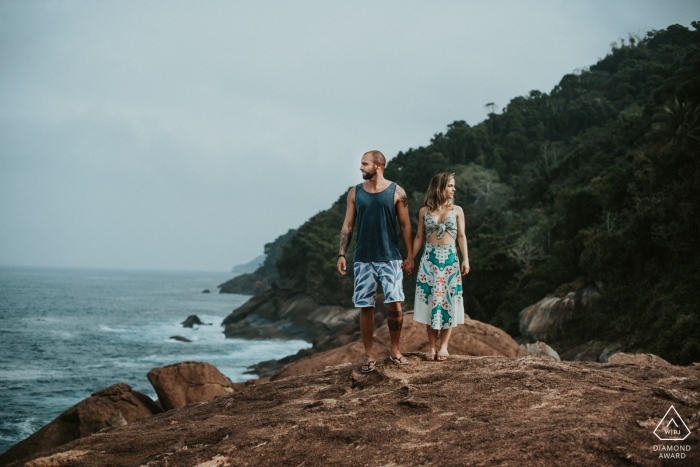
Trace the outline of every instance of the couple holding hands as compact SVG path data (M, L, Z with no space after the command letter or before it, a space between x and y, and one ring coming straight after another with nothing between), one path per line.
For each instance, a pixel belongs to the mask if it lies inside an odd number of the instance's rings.
M410 362L398 349L403 320L400 303L404 301L402 282L404 270L409 276L414 270L414 256L425 242L424 252L417 269L414 315L414 320L426 325L430 349L425 355L426 360L446 360L449 355L447 348L452 328L465 321L461 276L469 272L464 212L460 207L454 205L455 183L454 174L442 173L435 175L430 182L418 219L418 229L414 239L409 217L407 193L395 183L384 178L385 158L380 151L369 151L363 155L360 170L365 181L350 189L347 198L347 210L341 233L337 270L342 275L346 274L346 254L353 232L358 232L353 262L354 284L353 303L360 309L360 322L365 354L361 370L363 374L373 371L376 363L372 351L374 324L374 308L377 292L377 281L381 282L388 311L387 322L391 338L390 357L395 364L405 365ZM403 262L398 247L397 220L407 254ZM465 261L461 265L456 248L458 244Z

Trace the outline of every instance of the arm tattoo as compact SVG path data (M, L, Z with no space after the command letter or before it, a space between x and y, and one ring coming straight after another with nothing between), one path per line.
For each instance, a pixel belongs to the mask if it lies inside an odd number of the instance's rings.
M405 208L408 204L407 197L406 193L404 189L397 185L396 189L396 193L400 199L398 200Z
M353 229L342 229L341 232L340 246L339 253L341 254L345 254L350 243L352 237Z

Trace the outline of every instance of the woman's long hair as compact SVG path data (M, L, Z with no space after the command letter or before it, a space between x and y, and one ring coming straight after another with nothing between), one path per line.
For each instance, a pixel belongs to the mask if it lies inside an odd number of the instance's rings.
M448 200L445 193L449 181L455 178L454 173L438 173L431 180L425 196L424 203L428 208L430 212L434 212L444 205ZM453 200L449 200L449 205L453 205Z

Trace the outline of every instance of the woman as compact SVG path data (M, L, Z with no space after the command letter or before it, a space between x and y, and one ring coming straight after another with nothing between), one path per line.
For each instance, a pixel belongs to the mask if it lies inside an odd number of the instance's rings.
M455 183L454 173L439 173L432 178L425 199L425 205L418 213L418 228L413 247L413 252L418 252L425 239L425 249L417 273L414 320L426 324L431 349L425 355L426 360L446 361L449 355L447 348L452 328L459 324L463 324L465 318L461 275L468 275L469 269L464 211L460 207L454 205ZM465 261L460 265L456 247L457 242ZM440 347L436 347L439 333Z

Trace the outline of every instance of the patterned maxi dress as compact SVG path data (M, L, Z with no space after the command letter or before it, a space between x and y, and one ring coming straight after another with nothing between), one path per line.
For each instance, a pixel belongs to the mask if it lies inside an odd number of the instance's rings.
M448 329L464 323L465 315L464 310L462 281L456 244L437 244L426 242L424 251L417 274L417 282L416 286L414 320L421 323L430 325L432 329ZM438 224L427 212L425 217L426 239L434 231L438 231L437 236L439 240L446 231L456 238L456 218L453 210L444 223Z

